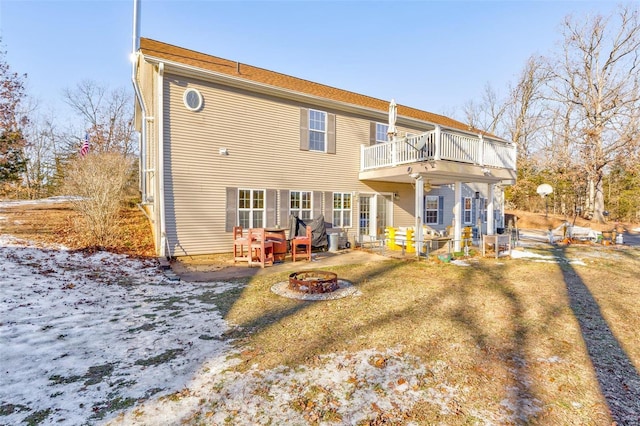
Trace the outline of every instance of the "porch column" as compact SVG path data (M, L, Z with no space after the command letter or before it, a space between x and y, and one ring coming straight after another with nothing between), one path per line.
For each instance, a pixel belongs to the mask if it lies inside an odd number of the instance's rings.
M494 190L495 184L488 184L488 189L487 212L487 235L494 235L495 231L494 214Z
M422 214L424 210L424 180L422 176L415 177L415 230L414 234L416 253L417 258L419 259L422 247L423 237Z
M462 184L460 181L456 181L454 185L454 207L453 211L454 215L454 252L458 252L461 250L462 214L462 209L461 200L462 192L461 188Z

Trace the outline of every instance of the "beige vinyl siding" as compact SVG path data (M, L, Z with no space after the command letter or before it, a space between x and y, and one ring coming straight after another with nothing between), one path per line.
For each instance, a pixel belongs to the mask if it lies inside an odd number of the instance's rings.
M231 248L231 233L226 232L227 187L263 190L268 194L285 194L292 189L314 192L314 210L323 210L326 222L331 222L332 207L330 198L323 197L322 206L318 206L319 195L333 192L364 193L398 193L399 198L394 200L393 221L395 226L411 226L415 225L414 210L414 191L412 185L377 182L361 182L358 178L361 145L369 142L372 119L323 109L313 105L299 105L289 101L166 74L164 80L164 159L166 228L170 253L177 256L229 252ZM316 109L335 115L336 154L300 150L300 130L301 110ZM188 88L196 88L203 94L203 107L198 112L189 111L183 104L183 93ZM275 206L279 226L288 229L288 200L279 197L266 203ZM453 190L443 188L430 194L444 196L444 226L450 225L452 220ZM356 196L353 201L350 234L357 234L358 201ZM219 155L222 148L227 149L228 155Z
M336 154L300 150L300 106L283 100L251 94L241 91L165 74L164 147L166 226L170 249L173 255L191 255L231 251L231 234L225 231L226 187L269 190L292 189L324 192L328 191L347 192L370 191L371 189L358 180L360 145L368 140L369 119L336 114ZM183 104L183 92L190 87L200 90L204 100L203 108L196 112L188 111ZM351 223L356 224L357 208L354 204ZM287 227L287 218L279 217L281 227ZM225 156L219 154L220 148L227 148L229 155ZM278 211L288 200L278 200ZM327 214L331 213L331 206L324 206ZM315 108L304 104L304 108Z
M415 226L414 208L415 189L409 184L385 183L381 183L373 188L378 192L385 193L394 193L398 194L398 198L393 200L393 220L394 226Z
M213 252L215 247L214 240L218 229L224 226L224 218L225 194L216 187L217 173L221 174L220 179L229 174L218 163L223 158L214 152L214 136L220 135L219 139L226 139L226 135L215 127L216 114L206 114L215 110L212 93L205 88L192 82L176 85L176 79L165 73L164 82L164 168L166 227L169 249L173 255L193 255ZM187 110L183 102L184 89L194 87L201 91L204 101L203 109L196 112Z

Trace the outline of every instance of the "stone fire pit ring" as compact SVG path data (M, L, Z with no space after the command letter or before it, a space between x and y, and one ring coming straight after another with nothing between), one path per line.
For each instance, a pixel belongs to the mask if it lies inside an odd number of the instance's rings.
M271 291L276 294L288 298L308 301L331 300L339 299L349 296L360 296L361 292L348 281L337 278L336 274L325 271L303 271L290 274L289 281L283 281L275 284L271 287ZM319 290L326 290L332 288L335 290L322 292ZM307 291L311 289L316 292Z
M337 274L327 271L313 270L290 273L289 278L289 288L292 290L312 294L327 293L335 291L339 288Z

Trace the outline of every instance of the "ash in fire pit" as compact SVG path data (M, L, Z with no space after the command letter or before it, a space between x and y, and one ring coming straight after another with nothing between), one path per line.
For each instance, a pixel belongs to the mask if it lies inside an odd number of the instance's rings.
M314 294L327 293L335 291L339 289L337 274L326 271L313 270L307 271L295 272L289 275L289 288L292 290L304 293Z

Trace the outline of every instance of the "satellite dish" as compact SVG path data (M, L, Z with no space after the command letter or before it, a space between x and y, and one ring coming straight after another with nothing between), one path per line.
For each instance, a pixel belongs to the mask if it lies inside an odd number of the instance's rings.
M541 197L545 197L550 194L553 193L553 188L548 184L542 184L538 186L536 191Z
M410 136L406 134L403 140L406 143L416 150L421 151L425 146L427 142L428 135L426 134L422 134L420 135L413 135Z

